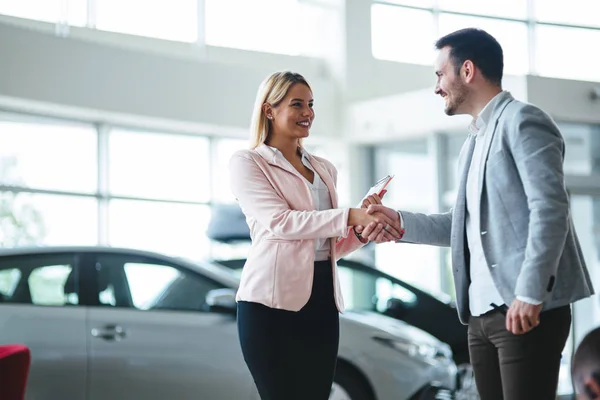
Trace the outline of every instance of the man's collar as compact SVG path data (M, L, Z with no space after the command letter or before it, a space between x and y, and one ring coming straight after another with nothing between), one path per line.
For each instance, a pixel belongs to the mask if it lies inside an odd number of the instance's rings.
M481 111L476 119L472 120L468 128L470 133L474 135L482 135L485 133L485 129L489 122L495 107L508 92L506 91L501 91L488 102Z

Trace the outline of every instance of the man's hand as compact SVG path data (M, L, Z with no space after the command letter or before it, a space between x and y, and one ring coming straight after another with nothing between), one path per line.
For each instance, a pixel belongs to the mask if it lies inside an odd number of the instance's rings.
M385 231L385 225L373 223L371 223L366 227L368 228L367 232L376 236L381 234L381 242L386 242L395 241L398 236L399 236L399 232L394 229L390 226ZM362 201L361 208L367 209L371 205L382 205L382 200L387 191L385 190L381 192L381 196L374 194L368 196ZM360 234L363 238L367 239L367 235L362 235L362 232L365 231L365 227L359 225L354 228L357 233Z
M397 211L382 205L370 205L367 210L367 213L372 214L380 213L384 215L393 222L389 227L374 227L370 225L365 228L360 236L367 237L370 241L374 241L377 243L382 243L397 240L400 236L400 220Z
M520 301L515 298L508 311L506 317L506 329L516 335L523 334L528 332L539 325L540 321L539 317L543 304L535 305Z

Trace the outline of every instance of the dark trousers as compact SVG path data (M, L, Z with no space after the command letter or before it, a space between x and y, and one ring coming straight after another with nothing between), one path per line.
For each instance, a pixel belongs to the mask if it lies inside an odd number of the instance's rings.
M328 400L335 371L339 340L339 315L334 300L333 279L330 261L315 262L315 270L312 293L308 303L298 312L275 309L256 303L238 302L238 328L241 346L245 361L252 375L262 400Z
M477 387L481 400L554 400L556 395L561 355L570 331L571 311L569 305L540 313L540 324L528 333L516 336L505 328L505 315L498 311L493 311L478 317L470 317L468 332L469 350Z

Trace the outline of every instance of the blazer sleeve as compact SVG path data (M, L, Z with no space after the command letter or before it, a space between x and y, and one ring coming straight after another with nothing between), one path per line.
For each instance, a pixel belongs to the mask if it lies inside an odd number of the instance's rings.
M557 271L559 262L566 240L569 229L569 210L568 195L565 187L563 169L564 143L558 128L548 115L534 106L527 105L516 113L509 126L509 142L512 156L522 182L530 214L524 262L517 280L515 295L543 301L550 295Z
M404 225L405 232L402 239L397 243L407 243L424 244L445 247L450 246L451 238L452 214L452 210L439 214L432 214L428 215L420 213L413 213L405 211L399 211Z
M348 232L348 217L349 209L335 209L319 211L306 211L292 210L278 189L273 186L261 168L253 158L249 151L237 151L230 160L230 179L233 194L237 199L244 213L248 216L253 218L274 235L280 238L288 240L298 240L346 236Z

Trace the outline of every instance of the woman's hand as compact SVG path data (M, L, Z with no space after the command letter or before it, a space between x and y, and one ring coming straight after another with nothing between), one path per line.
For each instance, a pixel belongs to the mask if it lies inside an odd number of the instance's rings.
M382 204L382 199L387 191L385 190L383 191L382 192L381 197L376 194L373 194L366 197L362 202L361 208L368 208L371 204L375 205L380 204Z
M363 201L360 209L351 209L351 215L349 215L349 225L354 227L355 233L360 234L366 226L370 226L369 233L382 233L382 241L395 241L400 237L400 233L391 225L392 221L384 213L373 213L374 219L365 218L356 211L365 210L371 205L381 205L383 197L387 191L383 191L381 197L376 194L368 195Z

